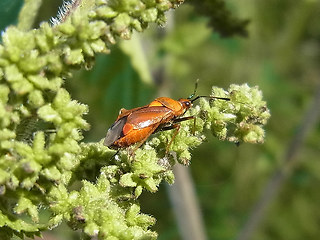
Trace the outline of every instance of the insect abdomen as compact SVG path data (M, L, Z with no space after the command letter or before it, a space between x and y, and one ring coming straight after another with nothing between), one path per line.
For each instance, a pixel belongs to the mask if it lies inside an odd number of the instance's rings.
M151 127L147 127L145 128L139 129L135 129L131 131L126 135L125 136L120 138L114 142L111 146L111 147L118 148L124 148L141 141L144 140L145 140L146 136L148 136L155 130Z

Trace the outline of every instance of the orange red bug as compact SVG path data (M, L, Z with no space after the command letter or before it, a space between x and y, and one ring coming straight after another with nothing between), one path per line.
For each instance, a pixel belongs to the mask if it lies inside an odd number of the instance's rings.
M194 101L202 97L207 97L216 99L229 100L229 98L205 96L198 96L193 98L195 94L197 85L196 85L194 93L189 97L176 100L166 97L161 97L157 98L147 105L129 110L122 108L116 120L108 130L104 141L104 145L114 149L125 148L137 143L137 148L143 144L152 133L161 130L167 130L176 128L178 132L180 126L179 122L195 118L192 116L182 117L187 110L191 107Z

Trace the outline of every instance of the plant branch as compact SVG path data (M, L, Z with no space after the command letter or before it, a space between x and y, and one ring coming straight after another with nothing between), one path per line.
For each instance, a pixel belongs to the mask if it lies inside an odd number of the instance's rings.
M175 182L172 186L168 186L167 188L174 212L178 221L178 224L182 238L182 239L187 240L206 240L205 226L203 222L203 219L199 205L196 192L195 192L193 180L189 170L185 166L179 165L175 165L173 170L175 177Z
M41 231L52 229L65 220L74 229L81 229L83 233L92 238L106 239L155 239L158 235L149 228L155 223L155 219L141 212L138 199L143 191L156 192L161 181L174 182L172 167L176 162L188 164L191 158L190 149L202 143L204 139L203 131L208 130L220 139L238 142L261 143L264 139L263 127L270 116L261 92L257 87L251 88L247 85L231 85L227 91L215 87L212 91L212 96L229 97L231 101L208 101L202 98L199 104L187 113L197 117L196 127L189 121L182 122L179 132L170 146L170 153L166 154L166 146L173 134L169 131L159 133L135 152L135 159L129 159L125 149L113 158L114 152L101 143L81 143L83 137L82 132L90 128L83 116L88 113L88 107L73 100L63 85L64 80L72 75L72 70L83 67L89 68L93 66L95 56L99 53L108 53L112 44L116 43L119 39L129 39L134 30L141 32L151 23L163 24L165 20L165 12L180 5L183 0L142 0L118 1L96 0L94 5L92 0L82 1L81 6L87 2L87 7L76 7L79 1L75 0L75 7L69 7L65 17L57 19L54 26L43 22L39 29L25 31L10 25L2 35L2 44L0 44L0 231L0 239L9 239L14 235L21 237L39 235ZM21 14L21 21L28 17L27 24L21 25L21 29L28 29L32 24L32 15L26 17L25 12ZM51 214L49 220L41 219L43 208ZM41 123L42 129L34 129L29 119ZM24 5L31 8L37 5Z
M23 30L21 31L26 31L31 29L33 25L35 19L37 15L39 9L42 4L42 0L24 0L24 4L19 14L18 23L18 29Z

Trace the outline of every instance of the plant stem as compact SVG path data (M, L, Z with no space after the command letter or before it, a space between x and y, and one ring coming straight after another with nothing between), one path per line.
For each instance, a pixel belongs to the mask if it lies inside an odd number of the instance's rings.
M26 0L23 2L25 2L19 14L18 21L18 25L17 27L21 30L22 30L26 31L31 29L33 25L34 21L37 16L38 11L40 7L42 4L42 0Z
M187 167L180 165L175 165L174 167L175 183L167 188L169 195L171 203L173 206L173 210L176 216L182 239L185 240L206 240L207 238L205 233L205 229L202 216L197 198L197 196L195 192L193 180L189 170Z

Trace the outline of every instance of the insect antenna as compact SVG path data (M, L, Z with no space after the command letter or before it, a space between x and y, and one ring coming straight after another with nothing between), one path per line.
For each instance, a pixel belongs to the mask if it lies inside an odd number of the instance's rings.
M194 91L187 99L191 101L191 103L192 103L198 99L201 98L205 98L218 99L228 101L230 101L230 98L223 97L207 96L201 95L203 96L197 96L194 98L195 95L197 90L198 86L199 79L197 79L195 83L195 86ZM195 99L192 99L193 98Z
M197 90L199 79L197 79L195 83L195 86L194 91L187 99L191 100L195 95Z
M230 98L222 97L211 96L207 96L201 95L203 96L198 96L193 99L190 100L192 104L195 100L196 100L200 98L204 98L217 99L228 101L230 101Z

